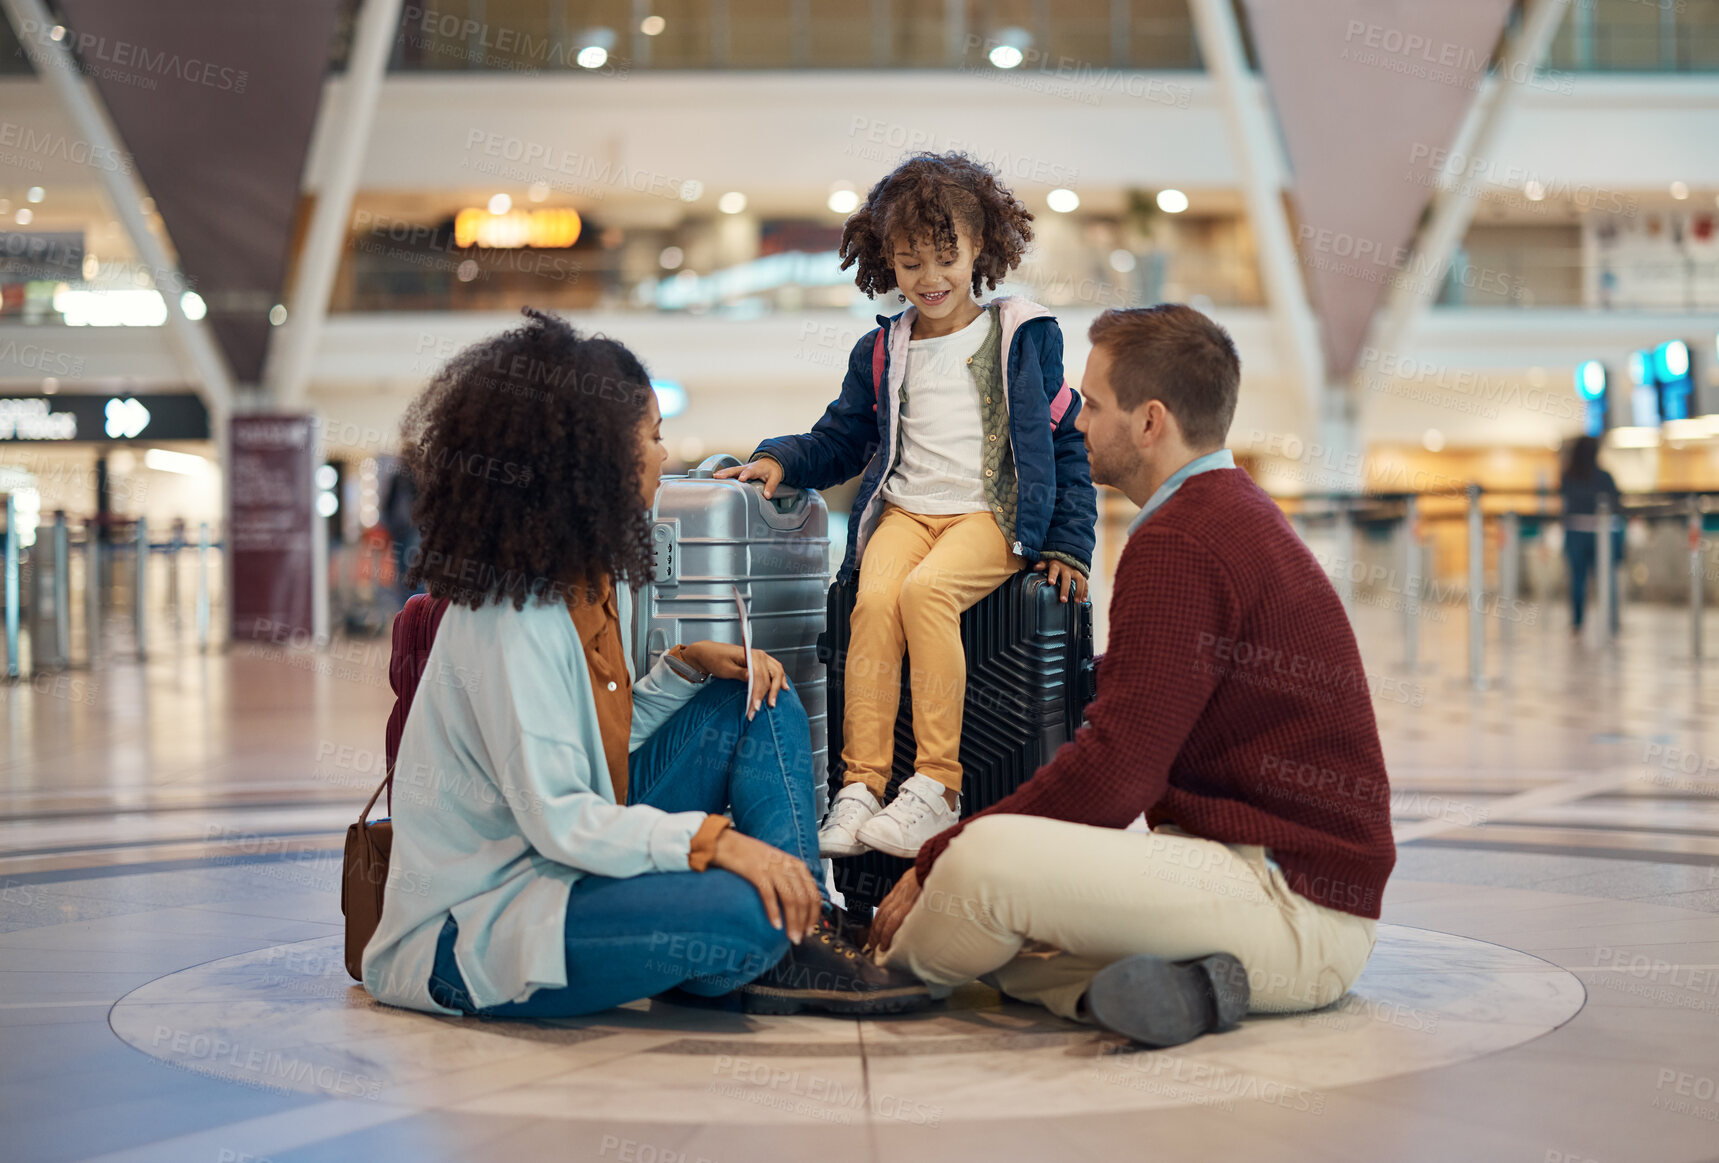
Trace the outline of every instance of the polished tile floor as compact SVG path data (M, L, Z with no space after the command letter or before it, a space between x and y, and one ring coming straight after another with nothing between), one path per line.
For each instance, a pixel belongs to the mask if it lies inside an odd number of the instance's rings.
M1322 1014L1250 1021L1239 1032L1163 1053L1128 1053L1112 1040L971 986L932 1013L886 1022L740 1018L647 1003L567 1023L477 1023L381 1009L346 978L339 957L338 843L381 774L381 727L389 705L385 642L344 643L322 656L244 645L211 657L165 642L152 659L0 688L0 1160L283 1160L555 1158L636 1161L1125 1159L1654 1161L1719 1159L1719 663L1694 661L1680 610L1633 608L1615 645L1578 642L1551 608L1528 624L1489 624L1485 690L1470 686L1462 610L1423 617L1419 667L1405 670L1401 620L1384 594L1354 607L1392 773L1400 854L1374 959L1350 997Z

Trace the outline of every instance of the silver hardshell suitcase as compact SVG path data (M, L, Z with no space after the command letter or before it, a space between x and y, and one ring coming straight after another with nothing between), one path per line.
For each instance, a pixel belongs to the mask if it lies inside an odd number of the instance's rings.
M734 592L738 588L748 608L754 646L781 660L809 716L819 818L827 806L827 678L817 654L817 639L824 629L829 578L828 508L817 491L779 487L773 499L765 501L759 483L714 479L716 470L742 463L719 453L685 474L663 476L652 511L653 583L641 590L634 607L634 665L641 674L674 645L708 639L740 644L741 634Z

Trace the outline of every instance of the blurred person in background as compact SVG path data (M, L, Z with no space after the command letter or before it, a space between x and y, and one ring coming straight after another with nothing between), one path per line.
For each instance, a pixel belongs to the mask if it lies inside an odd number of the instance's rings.
M408 467L408 450L402 450L386 492L380 515L380 523L391 538L394 561L395 591L398 604L402 605L418 589L407 584L407 578L416 558L419 539L418 529L412 519L412 512L417 496L417 486Z
M1619 508L1619 489L1611 474L1599 466L1600 441L1592 435L1582 435L1570 445L1563 471L1560 486L1564 517L1564 549L1569 569L1572 633L1579 633L1583 628L1588 583L1597 560L1598 502L1601 497L1607 498L1612 519L1612 562L1614 569L1609 616L1611 631L1617 632L1619 613L1617 566L1622 564L1624 545L1622 522L1616 518Z

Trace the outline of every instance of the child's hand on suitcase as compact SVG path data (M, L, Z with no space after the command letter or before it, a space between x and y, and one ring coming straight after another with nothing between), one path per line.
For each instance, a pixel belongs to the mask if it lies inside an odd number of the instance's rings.
M705 640L688 645L684 652L684 660L715 677L744 681L748 677L743 648L736 644ZM762 650L753 650L753 687L749 694L748 719L752 718L767 698L771 707L776 707L778 693L783 689L791 689L783 664Z
M718 470L714 475L720 479L736 478L742 481L755 480L763 480L763 494L766 499L772 499L775 489L782 483L784 471L780 463L768 456L759 458L747 464Z
M1087 601L1088 584L1086 576L1073 567L1059 560L1047 559L1036 563L1035 571L1046 572L1048 581L1054 586L1060 586L1062 602L1067 603L1072 589L1076 602Z

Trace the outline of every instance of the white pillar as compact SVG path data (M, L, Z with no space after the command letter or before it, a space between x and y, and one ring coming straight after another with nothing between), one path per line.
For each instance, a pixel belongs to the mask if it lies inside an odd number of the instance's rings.
M168 333L187 379L203 391L212 413L230 407L232 383L228 367L206 326L185 316L180 299L186 287L184 277L146 221L140 206L146 194L129 167L93 166L93 170L139 257L149 267L155 288L166 301ZM56 97L79 133L95 149L109 151L109 156L127 156L118 137L63 41L52 40L39 32L57 25L40 0L0 0L37 72Z
M1308 299L1290 223L1281 197L1287 171L1261 82L1247 70L1239 30L1230 0L1189 0L1202 58L1222 100L1230 145L1241 180L1249 222L1254 233L1267 296L1281 352L1297 374L1309 405L1309 421L1322 423L1321 401L1326 392L1324 358L1317 319Z
M273 344L264 379L269 394L278 406L289 411L301 407L308 390L312 365L328 310L329 299L347 237L350 213L374 119L374 114L399 20L401 0L365 0L340 93L334 145L327 171L320 175L312 217L298 259L287 320Z

